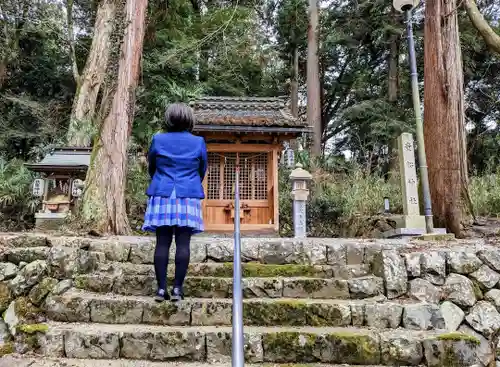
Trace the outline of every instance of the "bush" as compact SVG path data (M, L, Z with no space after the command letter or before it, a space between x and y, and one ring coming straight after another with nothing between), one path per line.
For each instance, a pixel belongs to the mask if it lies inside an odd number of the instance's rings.
M500 216L500 171L499 173L472 177L470 180L470 192L472 201L477 215L482 216Z
M40 200L31 196L31 185L35 176L24 166L24 162L16 159L8 161L0 157L0 231L5 231L24 230L34 227L34 216Z
M309 235L315 237L337 237L347 232L345 226L355 226L358 221L360 226L368 218L375 216L383 211L384 197L389 197L391 204L391 213L402 213L402 202L399 181L394 180L386 181L381 176L364 174L361 169L355 168L338 174L325 171L320 168L314 168L313 179L310 185L310 199L307 205L307 214ZM290 194L289 170L281 170L280 175L280 214L281 236L291 236L293 231L291 195ZM359 233L357 229L353 233ZM353 232L352 228L348 232Z

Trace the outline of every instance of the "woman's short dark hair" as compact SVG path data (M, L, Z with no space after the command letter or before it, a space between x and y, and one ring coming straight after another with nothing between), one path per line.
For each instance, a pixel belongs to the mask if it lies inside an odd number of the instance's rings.
M192 131L195 123L195 119L194 114L192 108L187 105L180 103L175 103L168 106L165 112L165 118L164 129L168 132L173 132Z

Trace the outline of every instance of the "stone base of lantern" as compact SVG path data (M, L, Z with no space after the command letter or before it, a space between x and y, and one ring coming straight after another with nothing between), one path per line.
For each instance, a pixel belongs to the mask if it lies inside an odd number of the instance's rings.
M64 223L69 214L70 213L43 213L35 213L35 228L38 230L47 231L54 230L58 230Z

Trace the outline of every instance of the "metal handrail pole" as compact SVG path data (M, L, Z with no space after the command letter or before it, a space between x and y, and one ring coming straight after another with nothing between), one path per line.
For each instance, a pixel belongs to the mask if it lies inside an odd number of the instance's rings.
M411 76L412 96L416 125L417 145L418 151L419 169L421 177L423 199L424 205L424 212L426 231L428 233L434 233L432 208L430 191L428 173L428 169L426 157L425 146L423 121L421 111L421 106L419 92L417 67L416 58L412 19L412 10L408 9L406 12L407 32L409 59Z
M244 344L243 321L243 306L242 283L241 252L240 221L240 208L239 185L239 161L236 162L235 183L235 199L234 230L234 247L233 270L233 286L232 325L232 367L244 367Z

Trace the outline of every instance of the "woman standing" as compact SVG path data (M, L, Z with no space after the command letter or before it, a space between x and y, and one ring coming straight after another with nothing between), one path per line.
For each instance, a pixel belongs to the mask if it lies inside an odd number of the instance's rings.
M161 302L169 298L166 288L167 271L170 247L174 236L176 245L175 266L175 277L170 299L175 302L184 299L183 286L190 260L190 241L193 234L202 232L204 228L203 224L201 202L204 197L204 192L202 184L207 168L207 152L204 138L191 134L195 121L194 114L191 108L183 104L172 104L167 109L165 113L164 133L154 135L148 155L149 171L151 182L146 193L149 199L144 221L143 230L156 232L156 245L154 259L154 264L158 288L155 300Z

